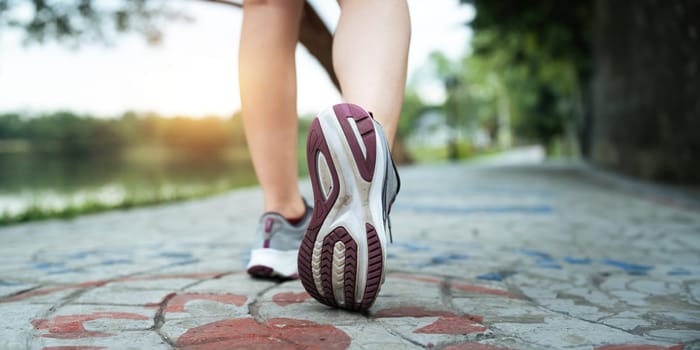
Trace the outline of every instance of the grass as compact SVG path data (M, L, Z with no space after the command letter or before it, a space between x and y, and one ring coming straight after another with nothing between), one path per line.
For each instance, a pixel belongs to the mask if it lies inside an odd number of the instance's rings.
M107 202L94 197L82 200L78 203L71 201L58 208L41 205L35 202L17 213L3 212L0 216L0 226L4 226L35 221L59 218L64 219L70 219L80 215L96 213L112 210L127 210L133 208L159 205L206 197L246 185L239 183L234 184L230 183L211 186L200 186L176 187L170 191L158 190L148 195L140 194L135 192L127 193L124 198L115 202ZM255 184L252 179L248 185Z
M443 146L438 147L415 147L410 149L411 156L418 163L431 163L448 161L449 159L448 149ZM490 156L500 153L502 150L498 148L481 149L477 150L470 144L462 142L457 145L458 161L463 161Z

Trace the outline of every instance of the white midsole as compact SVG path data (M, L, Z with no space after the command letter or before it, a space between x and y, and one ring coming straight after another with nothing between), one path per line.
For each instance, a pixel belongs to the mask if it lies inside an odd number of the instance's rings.
M320 246L324 238L336 227L344 227L357 244L357 272L355 288L355 302L361 302L365 290L368 265L367 237L365 223L372 225L376 231L382 247L386 247L386 230L383 220L383 208L382 204L383 190L383 179L385 179L387 155L378 134L382 130L375 130L376 146L376 154L373 181L369 182L363 179L357 166L350 146L345 139L345 135L333 109L329 108L318 116L319 122L329 149L332 161L335 166L339 181L339 193L336 201L327 215L317 235L315 245ZM316 285L320 286L320 267L312 266L312 273ZM386 265L386 250L382 248L382 265ZM337 295L336 300L343 300L341 296ZM360 138L357 142L364 142Z
M286 277L290 277L297 274L297 258L298 250L280 250L268 248L261 248L251 250L251 257L246 269L256 266L263 266L268 267L274 270L274 274L280 275Z

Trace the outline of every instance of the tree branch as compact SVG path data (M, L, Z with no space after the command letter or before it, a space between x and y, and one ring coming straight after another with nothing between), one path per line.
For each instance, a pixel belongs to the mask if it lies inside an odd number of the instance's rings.
M305 2L304 9L299 36L299 40L316 59L322 66L337 89L341 91L339 82L333 68L332 55L332 48L333 36L323 22L318 14L308 2Z

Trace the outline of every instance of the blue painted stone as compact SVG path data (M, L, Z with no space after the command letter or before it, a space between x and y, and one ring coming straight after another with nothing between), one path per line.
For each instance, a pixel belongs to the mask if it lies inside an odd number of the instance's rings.
M497 272L491 272L477 276L477 278L483 280L498 281L502 281L504 277L499 273Z
M558 264L552 261L538 261L537 264L537 266L543 268L555 269L559 269L563 268Z
M537 257L543 259L547 259L551 260L551 256L548 254L537 250L531 249L520 249L519 252L523 254L528 256Z
M187 252L162 252L158 254L158 255L162 257L178 259L186 258L190 258L192 257L191 253Z
M463 260L468 258L468 256L464 254L454 253L450 253L452 254L439 255L433 256L428 264L429 265L434 265L445 264L455 260Z
M606 265L616 267L621 269L631 274L640 275L644 275L650 270L654 268L653 266L636 264L612 259L605 259L601 262Z
M430 261L430 264L436 265L448 263L451 259L447 256L433 256Z
M463 260L468 259L468 256L466 254L456 253L452 253L447 255L447 257L451 260Z
M100 264L105 265L110 265L125 264L129 264L133 263L133 261L129 259L105 259L107 260L103 260Z
M691 272L688 270L684 268L680 267L677 267L667 272L667 275L672 276L686 276L691 275Z
M84 259L90 255L94 253L90 251L80 251L75 253L74 253L67 256L67 259L72 260L80 260Z
M48 270L57 269L63 268L64 264L62 263L61 263L39 262L41 263L36 263L32 264L32 267L39 270Z
M570 257L568 256L563 259L568 263L573 264L585 265L589 265L592 263L592 259L587 257L580 258Z
M190 258L186 259L178 260L172 263L171 266L176 266L187 265L199 262L201 260L194 258Z

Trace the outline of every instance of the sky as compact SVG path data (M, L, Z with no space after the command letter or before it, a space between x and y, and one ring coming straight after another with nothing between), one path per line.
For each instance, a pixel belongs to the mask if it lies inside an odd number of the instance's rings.
M195 19L192 23L174 22L163 27L164 41L158 46L148 45L143 37L135 34L124 35L112 46L92 44L73 49L53 43L27 46L22 45L22 34L6 30L0 37L0 112L18 111L33 112L67 110L107 117L117 116L126 111L151 112L169 116L176 115L201 116L210 115L229 116L240 109L237 69L238 46L242 16L242 10L207 2L184 1L185 11ZM409 80L413 73L424 67L431 52L441 51L451 58L456 58L463 54L472 33L464 24L474 15L472 7L459 5L459 0L408 0L411 15L412 37L409 55ZM318 63L300 44L297 49L298 110L299 114L314 114L330 105L342 101L340 96ZM310 0L330 29L334 30L340 11L335 0ZM441 83L426 81L420 90L428 100L441 99Z

